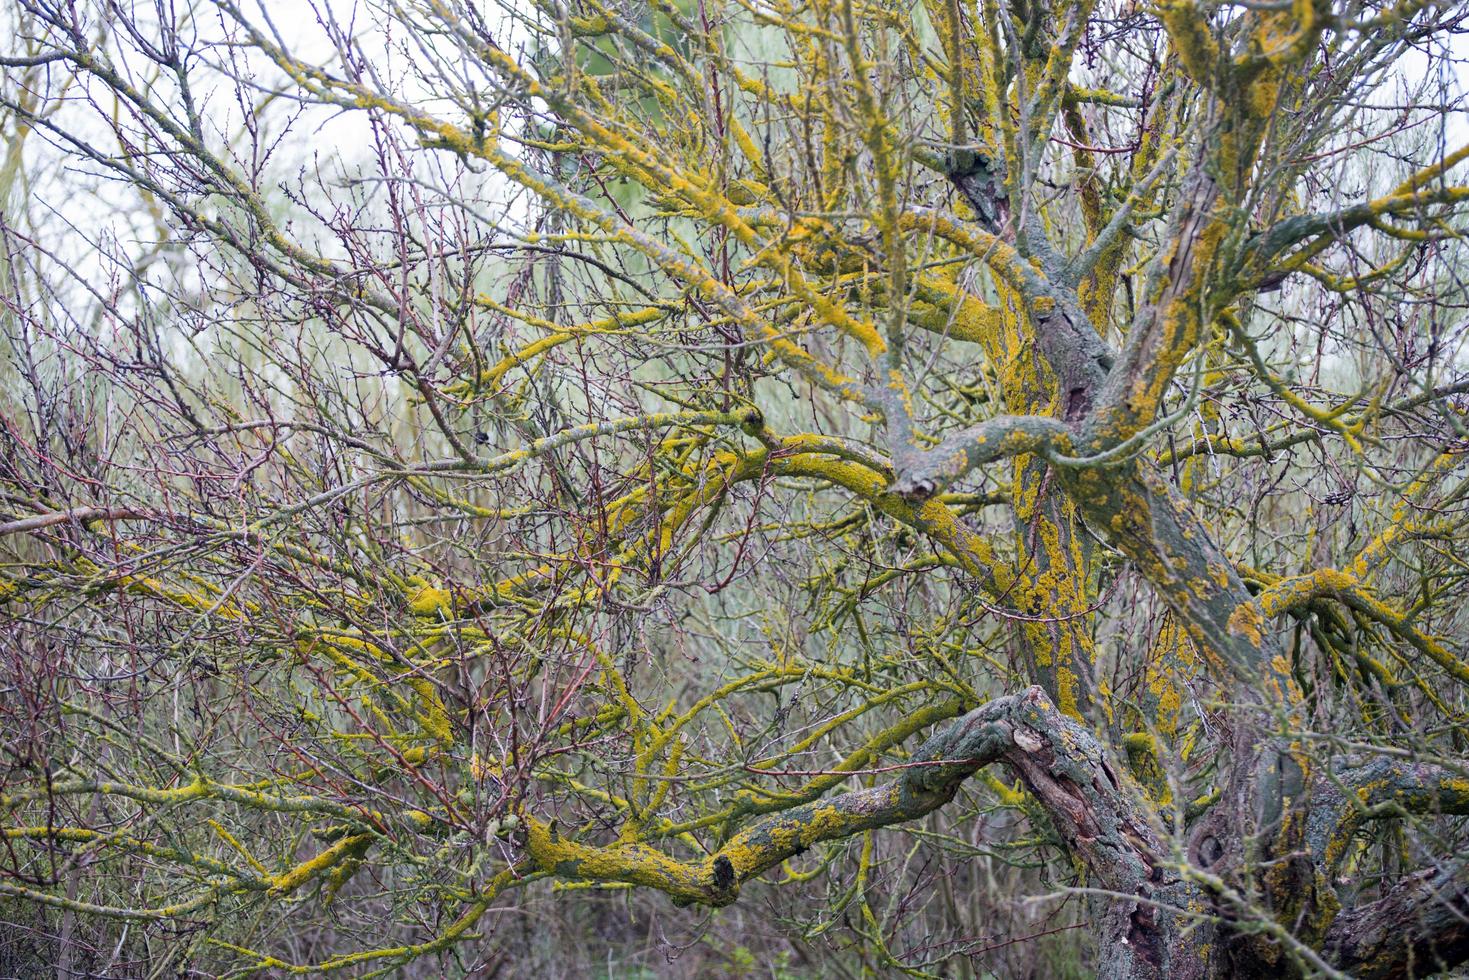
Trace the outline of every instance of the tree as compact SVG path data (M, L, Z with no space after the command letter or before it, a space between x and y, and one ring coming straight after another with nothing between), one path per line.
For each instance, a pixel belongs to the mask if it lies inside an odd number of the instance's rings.
M1469 959L1466 730L1464 256L1452 70L1466 15L1457 3L984 2L617 5L549 0L490 9L453 0L257 9L218 0L185 11L21 0L3 59L13 193L4 226L6 373L0 512L5 898L37 906L64 938L86 928L136 955L238 971L373 973L433 955L490 970L496 914L544 887L653 889L680 906L728 907L753 889L828 891L866 971L942 975L992 968L976 944L930 934L984 886L966 864L1022 862L1002 880L1088 927L1091 969L1106 977L1419 976Z

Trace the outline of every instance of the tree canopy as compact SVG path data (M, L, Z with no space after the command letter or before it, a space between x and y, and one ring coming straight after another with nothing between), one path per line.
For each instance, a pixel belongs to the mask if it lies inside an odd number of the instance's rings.
M1469 356L1464 236L1469 128L1458 74L1469 12L1452 0L922 0L570 0L133 4L17 0L0 51L0 715L0 910L34 956L101 973L190 968L228 975L530 972L527 931L616 892L671 936L719 936L725 967L806 975L1046 975L1043 953L1104 977L1424 976L1469 959L1468 658ZM572 976L599 963L596 948L538 952Z

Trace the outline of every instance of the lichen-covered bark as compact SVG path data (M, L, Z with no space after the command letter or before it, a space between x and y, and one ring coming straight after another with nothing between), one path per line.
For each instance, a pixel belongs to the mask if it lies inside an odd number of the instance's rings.
M1339 914L1323 941L1323 949L1333 965L1357 980L1403 980L1440 973L1469 960L1469 878L1460 859L1455 867L1417 871L1396 885L1381 899Z
M679 860L647 845L631 843L599 845L564 839L553 826L531 819L526 834L527 851L541 870L565 878L638 884L661 890L680 902L720 906L736 901L742 883L821 842L917 819L950 801L964 781L985 765L1002 764L1018 776L1040 805L1071 854L1086 886L1100 893L1092 901L1104 976L1115 978L1200 978L1218 975L1211 922L1197 918L1208 908L1197 885L1179 876L1169 855L1171 846L1127 776L1117 769L1086 726L1059 710L1039 686L1025 692L991 702L950 723L916 750L902 776L889 784L839 795L781 812L742 829L714 853L694 861Z

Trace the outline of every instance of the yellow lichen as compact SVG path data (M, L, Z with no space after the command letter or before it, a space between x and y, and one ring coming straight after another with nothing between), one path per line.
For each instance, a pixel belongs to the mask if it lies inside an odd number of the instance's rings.
M452 609L452 595L447 589L424 584L408 595L408 609L414 615L420 617L435 617L441 614L448 615Z
M1264 620L1261 610L1253 601L1245 601L1236 606L1228 619L1226 627L1231 635L1244 637L1255 647L1260 647L1263 642L1262 631Z
M370 834L359 834L346 837L320 854L271 879L270 894L277 897L287 895L315 876L332 867L355 850L359 849L372 839Z

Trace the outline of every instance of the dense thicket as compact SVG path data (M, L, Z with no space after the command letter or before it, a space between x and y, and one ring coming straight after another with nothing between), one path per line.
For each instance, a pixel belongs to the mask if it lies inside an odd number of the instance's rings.
M1453 2L944 0L895 5L842 0L579 0L147 5L19 0L1 44L0 529L0 972L296 974L677 975L1423 976L1469 958L1466 564L1469 352L1465 327L1463 9Z

